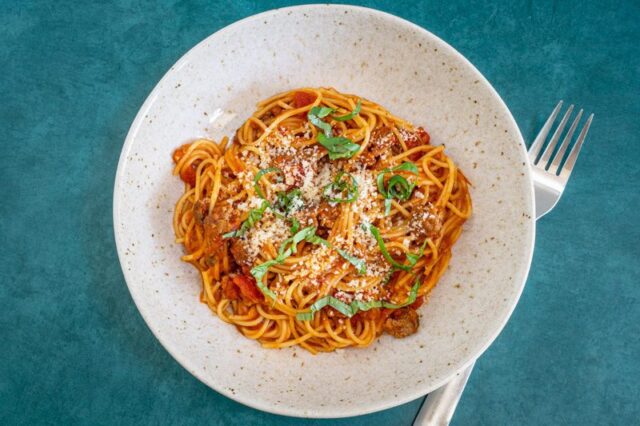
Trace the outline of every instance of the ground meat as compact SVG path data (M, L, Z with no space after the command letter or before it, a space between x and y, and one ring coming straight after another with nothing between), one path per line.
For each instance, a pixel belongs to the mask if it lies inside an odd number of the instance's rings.
M297 219L301 227L313 226L317 228L317 234L323 238L327 236L334 225L340 214L340 205L332 205L326 201L322 201L320 204L312 208L306 208L293 214L293 217Z
M291 153L282 154L278 155L273 158L273 166L278 168L283 171L284 179L288 190L297 187L302 187L307 173L318 173L318 161L320 156L309 149L303 149L290 154Z
M332 205L328 202L322 201L317 208L318 234L323 237L326 236L333 227L340 214L340 206L336 204L337 205Z
M238 229L241 223L239 211L222 205L216 205L211 213L206 216L203 221L205 246L205 255L215 257L221 255L227 249L227 241L222 238L222 234Z
M251 267L252 265L251 259L246 248L246 243L244 240L237 238L233 238L230 244L230 250L233 257L236 263L244 270Z
M225 275L221 280L221 284L222 292L224 297L231 300L237 300L240 296L239 288L234 284L230 277Z
M204 218L207 216L210 202L210 198L205 198L195 202L193 208L194 216L198 224L202 225L204 222Z
M415 206L412 211L412 216L410 220L409 226L413 234L419 242L421 242L429 237L433 240L438 238L442 230L442 220L437 210L429 203L425 204L420 204Z
M419 326L419 317L415 310L408 308L404 308L395 310L385 322L383 328L385 332L397 338L403 338L415 333Z
M391 128L385 126L377 128L372 132L369 142L364 152L360 156L361 161L371 168L384 154L392 154L401 152L399 142L396 136L393 132Z

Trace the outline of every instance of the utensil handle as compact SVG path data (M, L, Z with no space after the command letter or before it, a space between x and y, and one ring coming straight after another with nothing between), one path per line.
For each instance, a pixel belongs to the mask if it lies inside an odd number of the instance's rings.
M414 421L414 426L445 426L449 425L476 361L474 361L449 382L432 392L428 394L423 405ZM534 185L536 207L544 195L538 185ZM536 220L540 219L547 211L541 212L537 208L536 213Z
M447 383L434 391L429 393L414 422L414 426L448 426L451 420L464 389L475 364L474 362Z

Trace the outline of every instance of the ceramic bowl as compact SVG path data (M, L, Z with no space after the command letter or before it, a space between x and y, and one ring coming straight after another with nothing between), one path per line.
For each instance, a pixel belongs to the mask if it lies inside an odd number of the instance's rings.
M120 158L114 192L114 225L119 257L133 299L152 332L184 368L215 390L246 405L274 413L306 417L336 417L358 415L405 403L437 388L481 354L501 331L518 301L528 273L534 242L534 203L530 171L521 135L506 105L480 72L458 52L428 31L402 19L378 11L351 6L313 5L274 10L244 19L213 34L189 51L168 71L149 96L131 126ZM182 247L175 243L172 227L173 208L183 189L180 181L172 175L171 152L178 146L197 137L221 138L232 133L254 110L256 102L282 91L305 86L331 86L342 92L357 94L383 105L393 113L429 130L434 144L446 144L447 152L471 180L474 212L454 250L450 267L422 309L419 333L401 340L385 335L368 348L343 350L314 356L301 349L268 350L241 336L234 327L220 321L198 298L202 286L196 269L180 261Z

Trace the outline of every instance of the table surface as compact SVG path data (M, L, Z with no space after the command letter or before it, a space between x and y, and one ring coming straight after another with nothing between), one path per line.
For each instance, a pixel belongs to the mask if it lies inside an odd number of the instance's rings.
M420 405L420 400L371 415L329 422L279 417L244 407L210 390L177 364L155 339L139 315L128 292L117 260L112 227L112 189L119 153L130 124L149 91L169 67L191 46L215 31L248 15L291 4L283 1L238 1L223 5L212 0L151 2L120 1L76 3L49 1L4 2L0 12L0 127L2 131L0 179L0 278L0 424L54 423L59 424L267 424L410 425ZM597 115L567 191L554 212L539 221L535 255L529 280L513 317L495 343L480 357L452 424L632 424L640 418L639 395L640 360L640 231L635 214L640 210L640 48L640 2L537 2L431 1L424 5L389 0L364 4L411 20L446 40L474 63L494 86L510 108L526 140L531 140L558 99L577 103Z

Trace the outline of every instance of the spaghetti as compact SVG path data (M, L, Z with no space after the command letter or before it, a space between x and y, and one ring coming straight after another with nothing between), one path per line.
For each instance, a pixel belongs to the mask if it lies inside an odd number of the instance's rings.
M175 171L185 183L185 191L177 203L174 216L174 233L187 252L182 259L194 265L201 274L203 286L201 298L220 319L235 325L244 336L259 341L266 349L298 345L314 353L352 346L366 347L384 332L400 338L416 332L420 320L416 311L444 272L451 257L451 249L472 209L467 179L444 152L444 146L430 145L428 133L365 99L324 88L305 88L278 94L259 103L258 109L237 131L231 144L226 137L218 143L204 138L178 148L174 153Z

